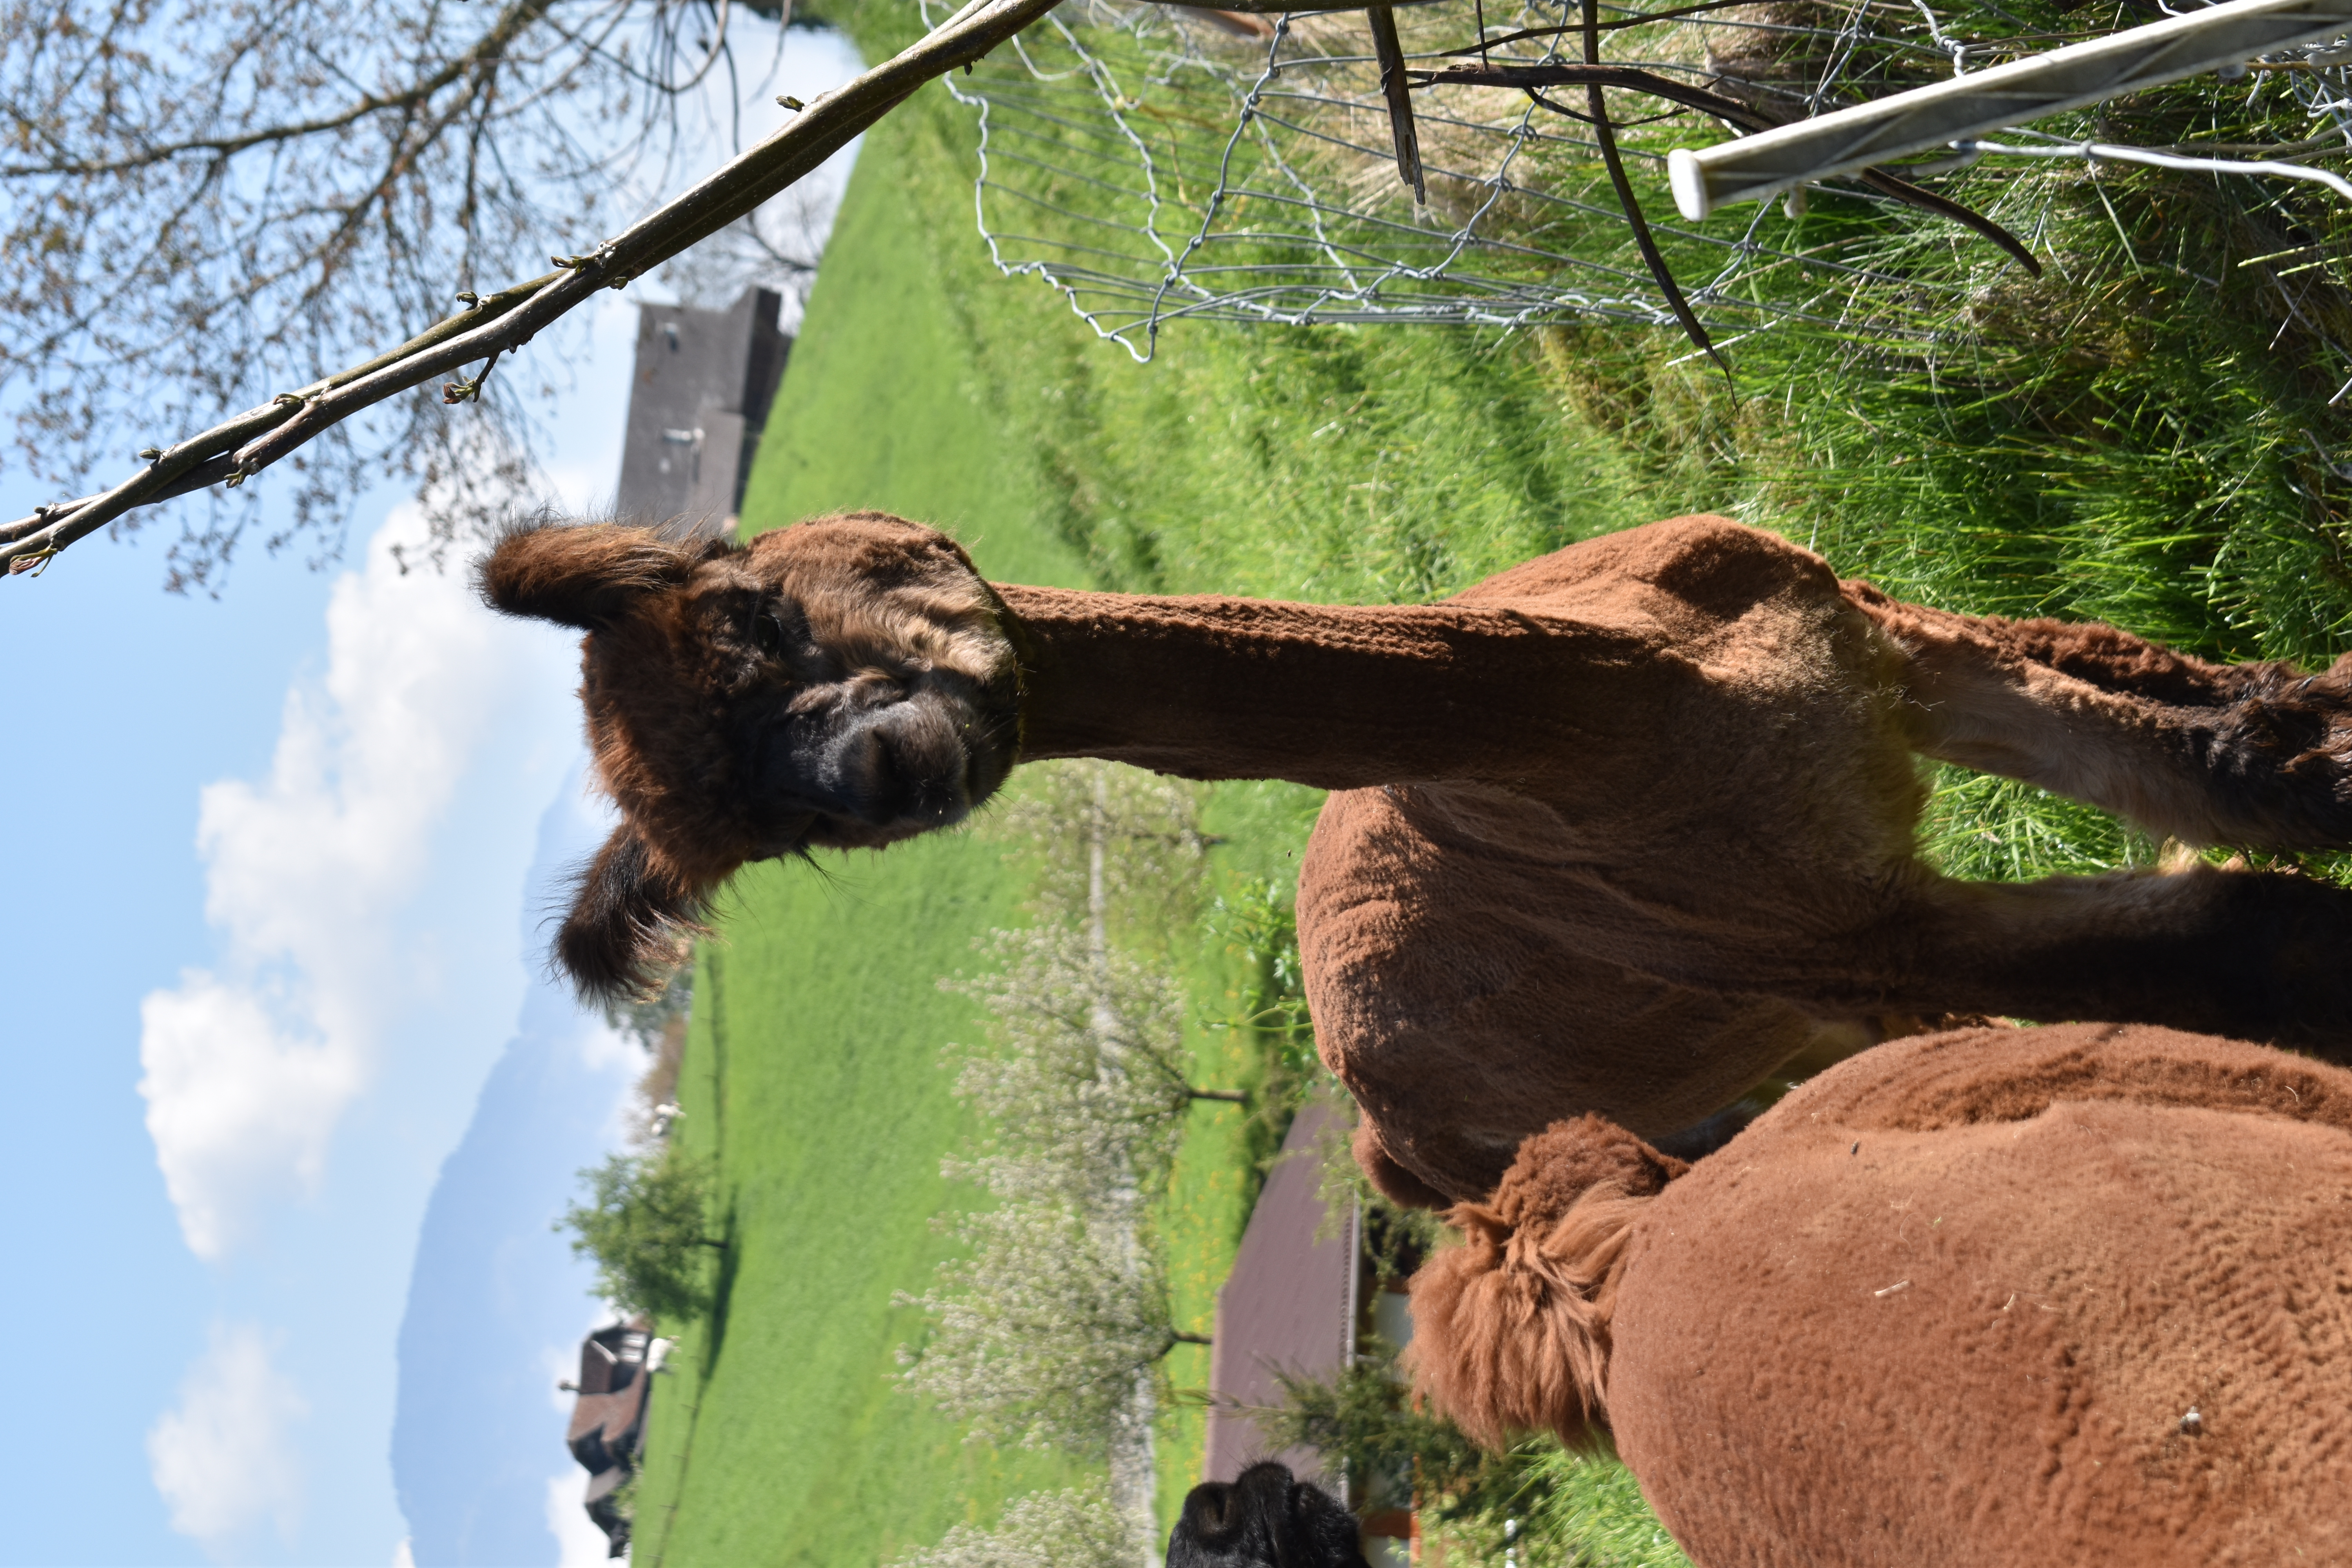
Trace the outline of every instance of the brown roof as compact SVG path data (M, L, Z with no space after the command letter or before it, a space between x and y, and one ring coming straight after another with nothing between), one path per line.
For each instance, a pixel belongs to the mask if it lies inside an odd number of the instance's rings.
M1329 1217L1319 1193L1318 1138L1345 1135L1345 1111L1316 1103L1298 1114L1252 1214L1229 1279L1221 1291L1212 1355L1205 1480L1232 1480L1246 1464L1262 1458L1282 1458L1303 1477L1321 1475L1319 1456L1306 1450L1270 1451L1247 1407L1266 1407L1283 1402L1276 1370L1315 1378L1328 1377L1343 1367L1354 1346L1356 1219L1352 1212Z
M626 416L616 507L624 521L652 521L686 517L707 528L735 513L792 340L778 329L780 297L769 289L750 288L726 310L642 304L629 407Z
M576 1459L593 1474L631 1463L651 1383L642 1365L650 1336L650 1324L642 1318L596 1331L583 1341L577 1397L565 1441Z

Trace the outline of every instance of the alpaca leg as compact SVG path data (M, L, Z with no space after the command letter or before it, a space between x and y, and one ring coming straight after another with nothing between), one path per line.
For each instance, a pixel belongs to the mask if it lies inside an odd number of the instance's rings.
M2029 884L1973 883L1944 879L1914 865L1885 889L1875 916L1843 931L1730 953L1709 975L1677 974L1685 984L1706 979L1734 992L1762 990L1829 1012L1863 1013L1964 1011L2053 1022L2081 1019L2152 1024L2298 1047L2332 1060L2352 1061L2352 892L2302 876L2220 871L2201 867L2179 873L2050 879Z
M1906 681L1916 750L1942 761L2020 779L2113 811L2161 837L2278 850L2352 847L2352 655L2317 676L2278 663L2216 667L2105 626L1968 616L1895 601L1864 583L1849 582L1844 595L1910 656Z

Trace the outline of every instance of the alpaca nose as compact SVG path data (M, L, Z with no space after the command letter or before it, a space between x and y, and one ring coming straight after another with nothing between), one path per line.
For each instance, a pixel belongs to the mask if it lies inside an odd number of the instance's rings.
M883 745L887 771L896 787L895 817L938 826L960 818L970 805L968 755L950 718L935 702L909 701L895 704L877 716L872 727Z
M875 827L943 826L959 818L969 806L966 756L950 722L932 703L899 700L857 711L835 737L810 782L810 799L826 812Z
M824 795L835 808L870 822L877 819L873 808L878 796L887 794L894 761L882 727L878 723L858 722L846 729L834 747L828 767L818 781Z

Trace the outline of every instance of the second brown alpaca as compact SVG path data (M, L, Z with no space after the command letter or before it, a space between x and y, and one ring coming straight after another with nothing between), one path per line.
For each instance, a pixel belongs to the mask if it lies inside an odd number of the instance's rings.
M1551 1428L1574 1444L1605 1427L1658 1514L1697 1568L2193 1568L2352 1560L2352 1072L2256 1046L2140 1026L2075 1025L1971 1031L1895 1041L1838 1065L1794 1091L1719 1152L1688 1168L1596 1116L1560 1123L1527 1142L1492 1198L1451 1212L1468 1244L1439 1252L1412 1282L1415 1377L1434 1405L1490 1442L1517 1428Z
M873 847L961 820L1022 760L1099 756L1197 779L1279 777L1333 790L1302 868L1297 922L1319 1045L1367 1112L1358 1152L1381 1184L1404 1201L1436 1205L1489 1194L1529 1133L1590 1110L1654 1139L1708 1117L1795 1057L1828 1060L1880 1038L1883 1016L1967 1012L2157 1023L2352 1056L2352 895L2300 877L2207 869L1997 885L1943 879L1916 857L1920 754L2029 778L2188 841L2294 850L2352 844L2352 658L2316 677L2277 665L2211 667L2105 627L1976 619L1895 602L1781 539L1717 518L1682 518L1570 547L1431 606L1339 606L1095 594L985 584L944 535L875 513L807 522L740 546L674 544L643 529L541 529L503 540L482 567L492 604L583 629L584 696L599 774L625 818L584 880L558 951L590 989L626 989L742 862L828 847Z

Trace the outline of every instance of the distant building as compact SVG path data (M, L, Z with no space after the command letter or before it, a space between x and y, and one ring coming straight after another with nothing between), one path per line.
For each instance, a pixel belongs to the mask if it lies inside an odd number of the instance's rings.
M612 1557L623 1556L629 1542L630 1521L614 1504L614 1493L635 1471L644 1434L651 1380L647 1361L652 1341L650 1322L642 1318L596 1330L582 1342L579 1380L562 1385L578 1394L565 1439L572 1456L590 1474L583 1503L589 1517L607 1534Z
M738 516L747 476L793 342L777 325L782 300L774 291L751 287L726 310L642 305L617 496L618 515L634 521L683 521L701 531L715 531Z

